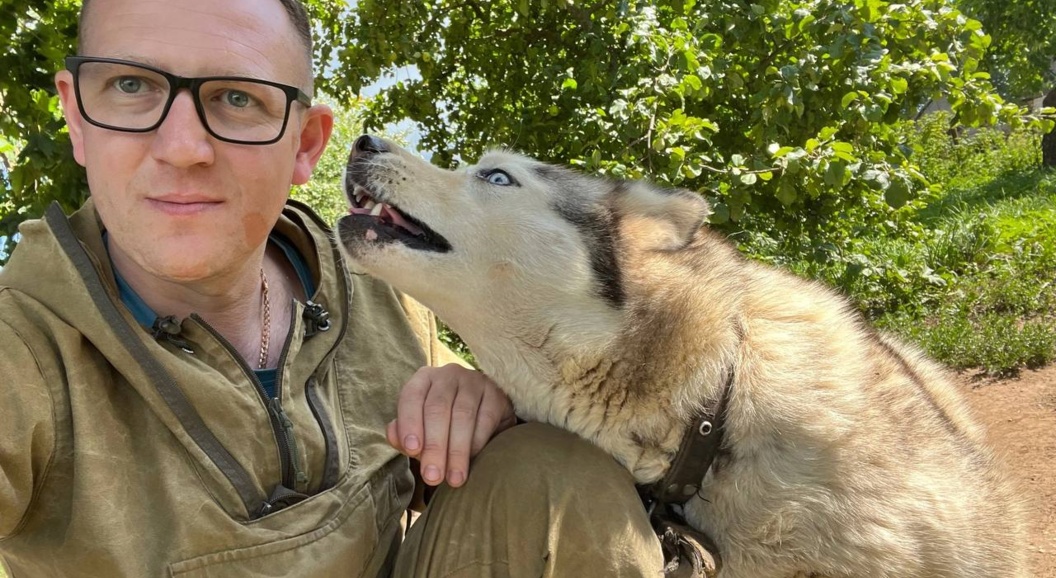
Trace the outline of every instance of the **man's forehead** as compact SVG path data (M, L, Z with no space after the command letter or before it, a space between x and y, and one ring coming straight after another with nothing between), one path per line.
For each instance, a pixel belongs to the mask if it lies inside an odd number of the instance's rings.
M187 76L217 75L266 76L300 63L298 35L279 0L184 0L178 3L167 0L91 0L81 45L81 54L131 60Z

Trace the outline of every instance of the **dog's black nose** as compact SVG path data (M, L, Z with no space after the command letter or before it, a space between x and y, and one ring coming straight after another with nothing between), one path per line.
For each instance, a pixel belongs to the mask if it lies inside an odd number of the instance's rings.
M388 147L384 141L376 137L364 134L357 138L353 145L353 154L372 154L388 152Z

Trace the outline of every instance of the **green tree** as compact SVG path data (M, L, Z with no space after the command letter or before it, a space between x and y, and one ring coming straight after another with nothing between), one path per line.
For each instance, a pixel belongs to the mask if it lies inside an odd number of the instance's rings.
M984 29L993 39L991 48L987 53L984 65L992 73L995 85L1007 98L1023 100L1046 94L1043 107L1056 107L1056 0L1018 0L1014 2L995 2L991 0L958 0L958 4L964 11L980 21ZM1043 164L1056 167L1056 130L1051 130L1042 138Z
M547 160L572 163L617 176L645 177L707 193L715 202L717 223L757 220L756 229L780 229L787 238L849 237L856 231L833 223L890 222L890 210L907 202L927 184L908 157L893 123L914 113L926 99L948 94L959 124L1021 123L1020 110L997 95L980 64L991 38L945 0L840 0L658 0L650 2L623 0L529 0L385 2L361 0L352 7L343 0L305 0L316 21L316 58L321 91L344 103L388 70L408 65L417 71L372 100L365 122L375 128L409 117L420 127L420 147L442 166L473 158L490 145L510 146ZM83 170L74 163L52 85L63 56L73 51L78 0L0 0L0 179L0 236L8 245L19 221L39 215L53 199L72 210L87 194Z
M994 83L1000 92L1010 98L1029 98L1049 92L1056 84L1056 71L1053 66L1056 55L1056 0L1018 0L1014 2L995 2L991 0L956 0L963 11L981 22L984 31L992 37L992 44L985 57L985 66L992 74Z
M908 159L894 123L915 114L927 99L948 94L959 124L1021 123L1023 110L1001 99L979 66L990 40L977 21L966 18L946 0L912 0L896 3L879 0L661 0L652 2L541 0L383 2L359 0L354 17L332 18L327 24L343 44L328 49L341 64L327 82L333 94L354 93L385 69L413 65L419 74L388 88L372 105L368 127L408 116L421 127L421 145L442 166L479 155L487 146L507 145L547 160L572 163L621 177L644 176L706 193L715 201L717 223L756 218L756 227L777 228L790 238L819 238L819 230L839 239L856 233L840 223L869 221L881 223L928 183Z
M52 85L52 78L64 56L73 52L76 34L76 17L80 2L32 0L26 1L0 0L0 70L4 71L0 78L0 177L0 265L13 245L12 237L21 221L41 214L52 201L58 201L68 210L76 209L87 195L86 179L82 168L73 161L71 148Z

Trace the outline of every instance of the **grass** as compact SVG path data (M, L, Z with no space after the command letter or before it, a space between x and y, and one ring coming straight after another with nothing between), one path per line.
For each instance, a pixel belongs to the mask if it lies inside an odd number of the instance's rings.
M906 129L915 162L941 190L902 212L904 236L877 235L873 238L857 240L838 263L820 267L807 263L794 263L791 268L841 287L878 326L900 334L924 348L929 354L957 369L980 368L991 374L1007 375L1056 360L1056 171L1040 167L1040 135L1026 130L1011 131L985 130L955 140L945 129L948 118L936 114Z
M924 303L919 307L904 307L875 316L876 323L914 340L931 354L955 368L980 368L992 374L1013 374L1023 367L1038 367L1056 359L1056 181L1056 172L1035 167L1006 173L989 180L969 181L922 209L918 217L931 233L921 250L924 263L939 273L942 282L919 291Z
M940 113L903 127L907 143L914 151L911 159L937 188L889 216L884 226L872 226L867 223L835 223L844 230L869 231L828 244L821 237L809 241L826 250L806 250L758 232L745 231L741 247L763 261L786 266L799 275L821 280L843 291L874 324L918 344L935 358L957 369L979 368L993 375L1007 375L1056 360L1056 172L1040 167L1040 135L1025 128L1007 133L992 128L954 139L946 129L949 119Z

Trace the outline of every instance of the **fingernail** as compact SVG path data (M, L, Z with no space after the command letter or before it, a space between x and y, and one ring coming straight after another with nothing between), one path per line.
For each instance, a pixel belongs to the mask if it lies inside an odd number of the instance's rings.
M419 449L419 440L415 435L409 435L404 438L404 448L410 451L415 451Z
M458 487L457 486L461 485L465 478L464 473L460 471L456 471L449 474L449 485Z
M441 479L440 470L434 465L429 465L424 469L423 476L426 481L433 482L439 482Z

